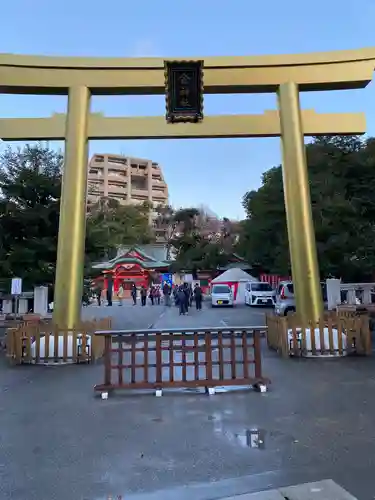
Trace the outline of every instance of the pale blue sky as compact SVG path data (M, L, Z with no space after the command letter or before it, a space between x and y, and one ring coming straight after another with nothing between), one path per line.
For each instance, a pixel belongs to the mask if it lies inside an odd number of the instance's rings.
M126 0L65 0L60 2L51 0L14 0L1 2L0 52L12 53L82 56L160 56L173 57L223 55L261 55L347 49L375 46L375 0L315 0L311 3L292 0L270 0L261 2L253 0L188 0L146 0L137 2ZM280 162L279 139L221 139L214 140L134 141L94 141L90 143L90 152L114 152L149 158L161 164L170 189L171 200L174 205L196 205L204 203L221 216L242 217L241 197L247 190L259 187L261 173ZM317 112L366 111L369 135L375 134L375 89L372 83L366 90L311 93L302 95L303 108L315 108ZM0 117L18 117L47 116L54 112L64 112L66 108L66 97L10 96L0 95ZM92 110L105 112L108 116L161 115L165 112L163 96L142 97L94 97ZM238 113L259 113L276 107L275 95L251 95L205 96L205 114ZM233 176L228 178L228 169L233 171Z

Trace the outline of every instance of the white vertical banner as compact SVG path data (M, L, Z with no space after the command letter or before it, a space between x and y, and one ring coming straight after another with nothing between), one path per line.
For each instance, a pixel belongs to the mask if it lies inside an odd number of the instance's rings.
M21 295L22 293L22 278L12 278L11 285L11 295Z

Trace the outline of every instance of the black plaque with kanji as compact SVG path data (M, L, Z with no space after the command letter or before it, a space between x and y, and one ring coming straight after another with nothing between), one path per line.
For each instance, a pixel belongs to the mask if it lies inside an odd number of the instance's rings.
M189 122L200 122L203 118L203 61L165 61L165 79L166 101L166 118L168 123Z

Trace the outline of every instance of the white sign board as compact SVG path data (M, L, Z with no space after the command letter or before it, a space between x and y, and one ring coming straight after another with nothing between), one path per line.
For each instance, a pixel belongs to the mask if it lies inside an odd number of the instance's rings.
M22 278L13 278L11 282L11 294L14 295L21 295L22 291Z

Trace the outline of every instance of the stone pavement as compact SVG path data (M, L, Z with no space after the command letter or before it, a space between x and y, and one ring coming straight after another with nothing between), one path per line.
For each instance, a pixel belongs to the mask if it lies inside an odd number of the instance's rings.
M358 500L351 495L332 480L323 480L318 482L308 483L282 488L275 490L262 491L262 492L239 495L224 498L220 500Z
M124 305L119 307L118 303L114 302L112 307L108 307L104 305L100 307L93 305L82 308L82 315L83 319L112 317L112 329L146 329L152 327L159 317L163 313L165 309L164 305L152 305L148 303L143 308L139 303L134 307L131 300L124 300Z
M349 493L332 480L327 479L319 481L284 487L277 489L259 491L261 492L240 494L228 497L216 497L214 491L208 498L211 500L359 500ZM195 500L197 491L196 484L184 489L176 490L169 492L164 492L162 497L161 493L132 495L126 496L127 500L173 500L177 499L180 500ZM207 485L207 489L216 490L216 483L211 483Z
M245 306L237 306L233 308L212 308L210 301L204 302L202 311L197 311L194 306L189 309L188 315L184 316L180 316L177 308L174 306L165 309L164 313L155 321L154 328L178 328L183 327L187 328L210 327L237 326L265 326L265 309L256 309Z
M177 392L165 391L163 397L157 399L153 394L116 393L105 402L94 396L93 386L103 380L103 365L48 367L23 366L11 368L0 357L0 500L106 500L110 496L122 495L125 500L210 500L276 489L330 478L360 500L373 500L375 489L374 463L375 457L375 399L372 395L375 387L375 359L282 360L264 348L264 372L273 380L269 392L261 394L250 391L235 391L209 396L191 391ZM157 320L157 326L216 325L242 314L244 325L251 319L249 308L236 311L209 309L180 318L172 308ZM252 428L264 431L264 448L252 448L247 437ZM125 311L117 313L131 315Z

